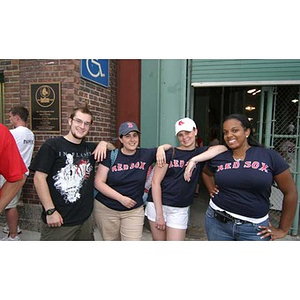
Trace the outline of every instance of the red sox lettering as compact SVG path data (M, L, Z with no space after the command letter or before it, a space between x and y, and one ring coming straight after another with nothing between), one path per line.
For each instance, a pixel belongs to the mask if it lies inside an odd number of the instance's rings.
M252 168L252 169L261 171L267 173L268 173L268 169L269 167L266 163L262 162L254 161L245 161L243 165L238 161L235 161L237 162L223 164L218 166L217 172L218 172L231 169L237 169L241 167L245 168L246 169Z
M145 169L146 162L135 162L137 163L125 164L121 164L119 163L113 166L111 169L112 172L117 172L129 170L136 169L146 170Z
M172 160L171 160L169 164L169 168L184 168L186 166L186 162L183 160L178 160L174 159Z

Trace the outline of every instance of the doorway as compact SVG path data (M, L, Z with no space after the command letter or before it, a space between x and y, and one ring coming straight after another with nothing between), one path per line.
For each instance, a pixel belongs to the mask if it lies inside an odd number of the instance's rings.
M216 134L218 140L222 143L223 142L222 131L222 124L224 117L233 113L241 113L247 115L254 126L253 127L254 134L256 134L259 115L261 94L261 87L257 86L253 87L241 86L234 86L230 87L215 87L195 88L194 95L194 119L199 128L199 134L204 141L204 145L208 145L211 139L212 133Z

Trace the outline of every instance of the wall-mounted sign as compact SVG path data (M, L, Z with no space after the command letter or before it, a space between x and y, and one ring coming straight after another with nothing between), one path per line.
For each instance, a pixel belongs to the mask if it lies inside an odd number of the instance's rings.
M54 133L61 133L61 90L60 83L35 83L30 85L30 108L31 112L30 127L33 132Z
M109 60L107 59L82 59L81 62L81 69L80 73L82 78L86 79L95 83L102 86L107 87L109 86Z

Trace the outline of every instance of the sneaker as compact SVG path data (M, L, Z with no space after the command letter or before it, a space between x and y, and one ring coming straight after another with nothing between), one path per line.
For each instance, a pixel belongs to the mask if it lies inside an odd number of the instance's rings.
M17 235L13 238L8 235L0 240L5 241L21 241L20 237Z
M2 231L7 234L9 233L9 230L8 225L5 225L5 226ZM22 230L18 225L17 229L17 233L20 234L22 233Z

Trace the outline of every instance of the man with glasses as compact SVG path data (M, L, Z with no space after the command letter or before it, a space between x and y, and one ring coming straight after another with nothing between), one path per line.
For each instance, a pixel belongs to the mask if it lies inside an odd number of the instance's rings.
M112 146L111 144L101 140L96 150L96 143L86 142L85 139L93 122L93 117L86 105L85 107L75 109L68 120L70 129L67 135L49 139L42 144L30 167L31 170L35 171L34 180L35 187L43 207L42 217L41 240L53 241L61 240L65 241L74 240L80 241L87 240L94 240L93 229L91 215L93 208L93 203L94 199L93 195L95 166L96 160L101 160L105 157L107 145Z

